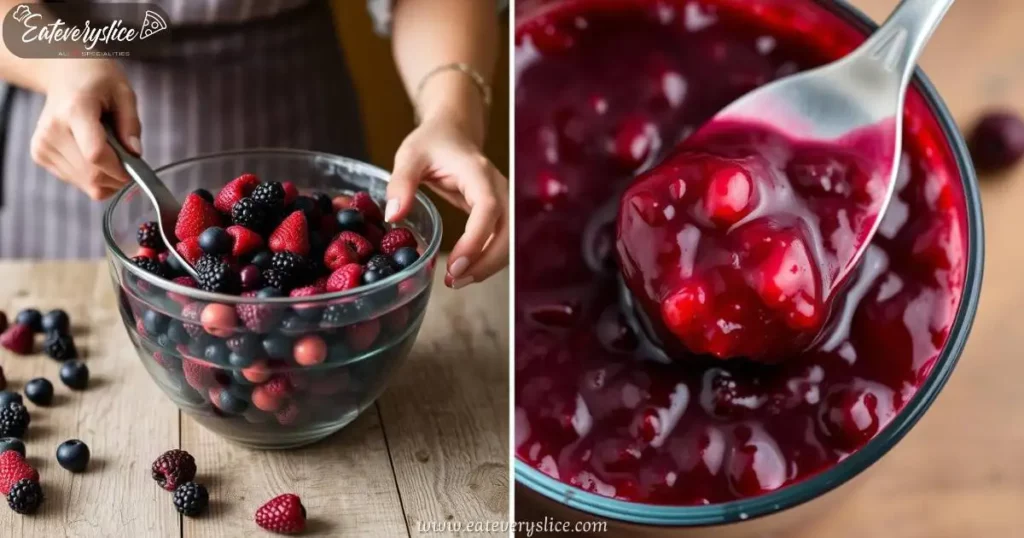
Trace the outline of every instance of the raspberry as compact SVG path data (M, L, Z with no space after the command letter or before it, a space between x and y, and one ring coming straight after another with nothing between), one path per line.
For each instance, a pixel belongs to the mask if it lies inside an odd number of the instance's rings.
M186 482L175 489L173 500L175 506L178 512L186 516L193 517L197 516L205 510L209 501L209 497L207 489L203 485L192 482Z
M367 192L358 192L352 198L351 203L351 207L362 213L365 219L370 222L379 223L383 222L384 217L379 206Z
M27 463L24 458L18 451L10 450L0 453L0 492L6 495L10 492L13 486L23 479L39 480L39 473Z
M326 285L327 291L332 292L342 291L352 289L360 285L363 270L359 264L351 263L340 268L332 273L328 279Z
M307 513L298 496L294 494L284 494L271 499L259 508L255 515L255 521L261 528L273 532L285 534L293 534L302 532L305 528Z
M32 352L34 340L33 331L28 325L17 323L7 328L0 336L0 345L12 352L21 355L26 355Z
M286 397L291 394L293 387L286 376L278 374L274 376L263 385L262 384L263 389L268 395L278 399Z
M158 251L164 250L164 244L160 237L159 230L156 222L150 221L141 224L137 232L137 241L140 246Z
M189 385L198 391L203 392L208 388L215 384L214 371L214 367L200 362L195 359L184 359L182 362L184 376Z
M238 304L236 307L236 313L238 317L250 331L257 333L265 333L277 322L277 316L273 306L262 304ZM241 295L244 297L255 297L257 292L246 292ZM266 278L266 274L274 270L269 270L263 274Z
M164 265L157 261L147 257L137 256L130 259L131 263L145 271L159 277L164 277L166 274Z
M416 248L417 244L415 237L409 229L405 228L396 228L386 232L381 241L380 250L385 255L391 256L401 248L406 247Z
M192 302L184 306L181 313L181 317L186 321L183 324L186 331L193 338L198 338L205 332L200 324L201 318L201 313L205 306L201 303L197 302ZM194 323L187 323L189 322L196 322Z
M295 424L298 420L300 411L297 405L293 402L289 402L284 408L276 412L275 416L279 424L283 426L289 426Z
M366 238L359 234L351 231L343 231L332 242L332 244L338 242L345 244L353 250L358 257L359 261L365 260L372 255L374 248L370 241Z
M11 509L20 514L31 514L35 512L44 500L44 496L39 481L26 478L19 481L13 486L7 496L8 503Z
M353 263L357 263L361 260L353 248L347 242L340 240L335 240L328 245L323 258L325 267L332 271L336 270L345 265Z
M173 491L181 484L191 481L195 476L197 470L195 460L188 452L178 449L173 449L164 453L155 460L151 466L152 476L161 487L169 491Z

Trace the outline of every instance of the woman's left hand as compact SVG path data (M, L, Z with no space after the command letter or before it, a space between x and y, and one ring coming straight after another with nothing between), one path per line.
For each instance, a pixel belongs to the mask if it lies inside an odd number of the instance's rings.
M457 121L439 115L426 120L405 139L396 153L394 170L388 187L385 220L394 222L404 217L413 205L416 189L422 181L445 199L469 214L465 229L449 256L445 284L455 289L486 279L506 266L509 259L509 182L482 153L480 147Z

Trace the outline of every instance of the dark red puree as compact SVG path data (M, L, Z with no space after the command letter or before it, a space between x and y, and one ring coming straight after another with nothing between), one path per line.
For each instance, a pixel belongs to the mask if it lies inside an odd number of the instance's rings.
M752 331L741 340L707 338L703 351L728 355L778 345L763 361L721 360L674 351L671 365L649 360L619 310L615 246L617 208L633 178L664 159L668 151L732 100L773 79L831 61L855 47L864 38L810 2L791 2L751 14L748 1L728 0L694 2L593 0L568 3L517 25L516 145L517 149L516 386L516 446L518 458L561 481L601 495L639 502L679 505L717 503L773 491L832 466L866 443L896 415L929 373L947 337L962 292L965 264L965 211L956 168L936 122L916 91L908 97L902 162L893 201L865 257L828 313L807 318L825 324L823 334L797 344L807 351L787 352L785 342ZM730 226L703 217L713 213L729 222L744 206L729 195L722 200L706 199L715 172L691 180L683 205L703 242L757 253L733 275L736 284L714 276L709 296L716 307L731 301L764 307L754 276L798 240L823 250L803 264L820 282L829 256L852 241L840 232L853 226L821 217L853 212L874 200L871 174L860 163L847 161L841 147L809 147L763 132L726 125L715 134L741 140L735 147L768 149L769 161L808 202L775 218ZM780 329L803 334L802 305L790 300L791 310L778 309ZM706 160L728 180L730 155L688 156L684 168ZM669 249L664 260L647 260L651 276L664 267L678 272L680 253ZM786 213L804 215L799 226L787 226ZM708 262L695 273L713 273L722 265ZM668 228L644 224L644 232L668 234ZM647 236L647 247L676 244Z

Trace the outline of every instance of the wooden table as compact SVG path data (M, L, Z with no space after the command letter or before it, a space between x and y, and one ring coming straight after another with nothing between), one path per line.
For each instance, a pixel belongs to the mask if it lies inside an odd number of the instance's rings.
M289 451L256 451L228 444L183 415L159 390L142 367L119 318L106 264L90 262L0 262L0 309L12 316L21 308L65 308L73 320L77 342L93 377L87 392L72 393L58 381L59 364L43 356L17 357L0 348L0 357L9 385L18 390L31 378L44 375L56 385L55 405L46 409L28 403L33 418L26 440L29 462L39 470L47 500L36 516L22 516L0 507L0 536L53 537L238 537L262 534L251 518L259 505L279 493L299 493L310 517L308 536L398 537L419 535L417 522L507 520L508 508L508 273L457 292L442 287L440 270L420 335L411 355L379 401L346 429L312 446ZM198 461L199 480L209 488L212 500L208 514L198 518L179 518L170 495L150 478L150 463L164 451L176 447L190 451ZM93 452L88 472L76 476L58 467L54 455L57 445L70 437L84 440Z

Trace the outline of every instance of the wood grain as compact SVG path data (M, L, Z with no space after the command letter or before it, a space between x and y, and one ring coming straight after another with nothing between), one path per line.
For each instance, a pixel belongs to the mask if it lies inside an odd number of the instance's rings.
M78 346L91 373L90 388L79 393L68 390L58 379L59 364L41 354L19 358L0 347L0 359L10 389L21 391L25 382L37 376L47 377L55 387L54 405L43 408L26 401L33 419L25 442L30 463L39 470L46 500L37 516L20 516L5 507L0 508L0 535L39 537L76 536L178 536L178 516L167 493L157 487L148 474L152 459L178 443L178 412L172 403L156 390L129 341L117 310L105 263L4 263L0 263L0 309L12 316L22 308L35 307L44 312L52 308L65 308L73 321ZM86 473L72 474L59 467L55 458L56 446L70 438L82 439L91 448L92 460ZM36 350L41 348L41 338L37 338Z

